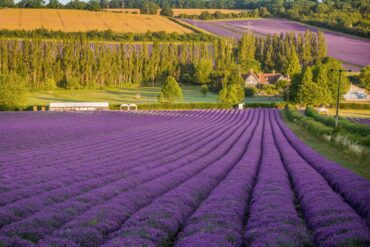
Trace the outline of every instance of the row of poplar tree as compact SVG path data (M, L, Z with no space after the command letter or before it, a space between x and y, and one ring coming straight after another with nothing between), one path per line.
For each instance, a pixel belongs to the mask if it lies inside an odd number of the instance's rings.
M239 41L221 38L211 42L183 42L173 43L165 42L143 43L120 43L92 42L82 39L69 39L48 41L39 39L0 39L0 73L15 72L19 75L25 77L29 89L51 89L57 87L73 89L84 88L123 87L130 85L137 86L160 85L168 75L172 75L180 82L210 83L211 78L222 77L230 72L231 68L239 67L239 73L247 73L251 70L256 71L270 71L275 70L291 77L301 71L301 66L311 66L326 56L326 45L322 32L317 35L307 31L304 35L291 33L257 38L251 34L247 34ZM201 71L210 71L205 76Z

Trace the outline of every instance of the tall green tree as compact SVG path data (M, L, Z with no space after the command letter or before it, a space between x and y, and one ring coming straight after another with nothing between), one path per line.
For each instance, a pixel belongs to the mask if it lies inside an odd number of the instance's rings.
M56 9L60 9L64 7L58 0L50 0L48 4L47 3L47 8Z
M140 5L140 13L143 14L155 15L157 14L159 9L159 5L153 2L149 1L143 1Z
M264 62L264 69L268 71L269 71L275 68L274 57L274 49L273 44L271 39L266 41L267 43L266 51L264 57L263 64Z
M317 48L317 59L320 60L321 60L327 56L327 44L324 35L324 33L320 31L318 31L317 37L318 41Z
M65 7L65 8L70 9L86 9L87 7L87 3L83 1L77 0L72 0L66 4Z
M256 59L255 55L256 51L256 40L255 38L252 34L248 33L244 35L243 35L242 39L239 42L238 53L238 57L239 63L244 71L248 71L252 70L257 71L259 70L259 64Z
M96 11L101 10L102 8L102 7L99 2L100 1L94 0L90 0L88 3L86 8L89 10Z
M174 14L172 9L168 6L164 7L163 7L160 12L160 15L164 16L173 17Z
M234 71L229 75L227 76L222 89L220 92L219 99L220 97L221 102L229 104L237 104L243 102L245 97L245 93L243 84L243 80L241 77L238 72Z
M173 76L168 76L163 86L159 96L158 95L158 100L163 103L166 102L174 102L183 98L182 90L178 84L176 80Z
M205 83L209 83L211 72L212 74L213 68L213 63L211 59L203 58L202 58L196 66L196 70L195 75L196 82L203 84Z
M328 82L328 87L332 96L333 96L333 104L336 100L337 96L339 77L339 73L338 70L343 69L344 69L342 64L339 60L332 58L325 58L323 61L322 65L326 67ZM350 87L350 83L348 79L345 75L346 74L342 74L341 78L340 91L340 99L341 101L343 95L348 91Z
M100 0L99 2L102 9L107 8L109 8L109 0Z
M286 73L289 77L293 77L295 75L300 73L301 71L301 67L298 55L297 54L294 46L292 46L291 49L290 55L287 60L287 64Z
M299 94L299 99L301 103L308 103L308 104L312 103L314 97L313 84L313 77L312 68L308 66L305 69L303 72L301 81L300 85Z
M312 57L311 46L311 33L310 31L306 31L304 35L304 40L302 43L302 62L304 66L307 66L311 64L313 59Z
M360 85L364 88L368 90L370 90L370 65L367 66L361 69L360 76L359 74Z

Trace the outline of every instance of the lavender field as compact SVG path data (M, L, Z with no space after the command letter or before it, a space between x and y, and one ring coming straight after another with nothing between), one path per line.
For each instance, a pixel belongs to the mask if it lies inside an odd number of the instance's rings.
M273 18L266 18L262 19L241 20L221 21L208 21L186 20L184 21L201 28L209 32L228 37L240 38L242 34L250 30L260 35L291 32L304 32L307 30L317 32L317 28L288 20ZM355 68L358 66L362 67L370 64L370 41L363 38L358 38L351 36L329 31L324 31L326 40L328 45L328 55L338 59L346 63L347 67Z
M283 122L277 109L242 110L144 111L130 113L110 112L84 113L38 113L28 112L0 113L0 246L176 246L185 247L200 246L370 246L370 182L319 155L299 140Z

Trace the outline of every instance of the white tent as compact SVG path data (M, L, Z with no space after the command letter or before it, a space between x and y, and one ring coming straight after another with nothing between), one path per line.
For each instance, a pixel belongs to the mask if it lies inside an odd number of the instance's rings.
M98 111L109 110L109 103L107 102L65 102L61 103L50 103L49 107L49 111Z

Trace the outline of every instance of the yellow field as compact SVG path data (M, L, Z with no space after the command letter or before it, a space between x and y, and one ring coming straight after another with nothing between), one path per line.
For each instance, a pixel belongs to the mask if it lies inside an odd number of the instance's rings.
M80 10L67 10L45 9L0 9L0 29L20 29L31 30L39 28L45 28L53 30L60 30L68 32L95 30L105 30L110 29L117 32L125 32L144 33L149 30L153 32L164 31L169 32L188 33L192 31L164 17L158 16L134 14L115 13L109 12L100 12Z
M177 16L181 14L194 15L199 15L202 13L200 12L206 11L210 12L212 14L216 12L216 11L220 11L222 13L239 13L243 11L244 10L228 9L173 9L174 15L175 16ZM133 12L140 13L140 10L138 9L128 9L124 8L126 9L105 9L105 11L114 12L119 12L123 13L127 12L131 13ZM158 13L159 15L159 10Z

